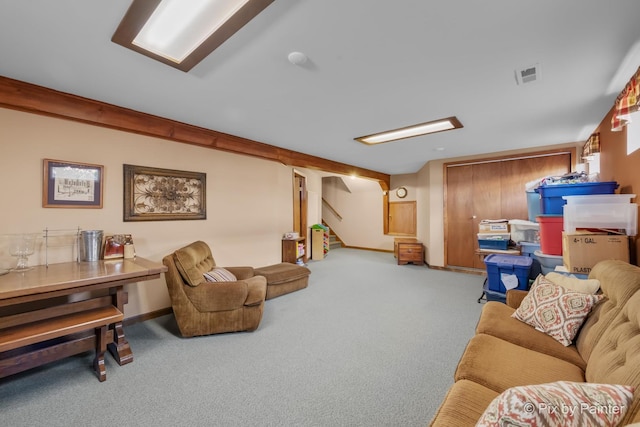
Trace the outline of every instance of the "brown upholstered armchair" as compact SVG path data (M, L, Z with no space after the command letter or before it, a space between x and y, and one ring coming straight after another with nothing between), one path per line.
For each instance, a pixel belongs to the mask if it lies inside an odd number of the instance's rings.
M168 267L165 277L174 313L182 337L188 337L226 332L251 331L257 329L262 317L266 292L266 278L254 275L253 267L224 267L235 276L238 281L223 281L213 282L205 280L204 274L214 269L215 262L209 247L205 242L197 241L164 257L162 263Z

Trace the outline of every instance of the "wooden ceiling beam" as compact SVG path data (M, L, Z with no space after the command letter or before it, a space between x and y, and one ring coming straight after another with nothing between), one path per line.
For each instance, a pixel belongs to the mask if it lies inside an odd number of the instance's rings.
M274 146L248 139L148 114L32 84L0 76L0 106L11 109L75 121L84 123L188 144L276 161L288 166L308 168L344 175L350 175L378 181L383 190L389 190L390 175Z

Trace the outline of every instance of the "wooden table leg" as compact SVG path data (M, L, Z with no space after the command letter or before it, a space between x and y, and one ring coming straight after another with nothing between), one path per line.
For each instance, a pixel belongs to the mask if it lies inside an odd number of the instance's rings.
M106 380L106 371L104 359L104 355L106 351L107 347L107 326L103 326L95 329L96 335L96 352L93 365L98 378L101 382Z
M108 349L109 351L120 366L133 362L133 355L129 344L125 337L122 321L109 326L113 331L113 341L108 343ZM124 291L123 286L119 286L116 288L112 289L112 293L113 305L123 312L123 307L128 301L128 294Z

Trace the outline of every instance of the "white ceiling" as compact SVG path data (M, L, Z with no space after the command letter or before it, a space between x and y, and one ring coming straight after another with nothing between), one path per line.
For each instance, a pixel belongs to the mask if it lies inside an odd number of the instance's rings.
M0 75L285 148L389 174L416 173L428 160L584 141L608 112L616 97L640 63L640 0L440 0L275 0L268 8L187 74L112 43L110 39L131 2L127 0L0 0ZM358 136L455 115L465 128L371 147L352 140ZM542 78L535 83L516 85L514 70L538 63ZM289 63L286 56L293 51L305 52L309 59L302 67Z

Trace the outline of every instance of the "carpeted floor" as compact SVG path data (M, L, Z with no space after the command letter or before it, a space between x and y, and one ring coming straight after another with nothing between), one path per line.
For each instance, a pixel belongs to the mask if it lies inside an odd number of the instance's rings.
M483 276L433 270L423 266L397 266L393 254L361 250L337 249L321 261L310 261L311 276L308 288L267 301L261 325L255 332L227 334L185 339L179 337L173 316L166 316L126 327L125 332L134 353L134 363L119 367L110 356L106 357L107 381L100 384L91 369L92 354L81 355L0 380L0 425L5 426L299 426L422 426L427 425L452 382L453 372L466 343L473 333L482 305L477 303Z

